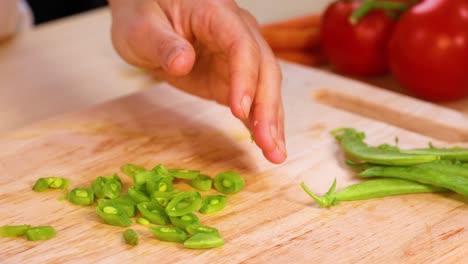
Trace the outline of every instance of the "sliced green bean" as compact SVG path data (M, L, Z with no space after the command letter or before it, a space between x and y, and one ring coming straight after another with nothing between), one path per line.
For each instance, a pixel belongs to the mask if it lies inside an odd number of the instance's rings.
M201 174L195 178L190 180L190 185L194 188L201 191L207 191L211 189L213 180L210 176L203 174Z
M178 192L172 192L174 191L168 192L161 192L157 191L151 193L151 200L153 200L163 207L167 207L167 206L169 203L175 196Z
M124 164L126 165L122 166L122 172L128 176L133 177L131 178L135 177L136 174L146 171L146 170L143 166L129 163L130 164Z
M132 229L126 229L123 233L123 237L126 243L130 245L137 245L139 241L139 239L137 233Z
M187 179L189 180L197 178L200 174L200 171L195 170L177 169L169 169L169 174L175 178L183 179Z
M149 229L157 239L164 241L181 243L185 241L188 237L186 233L182 230L180 228L168 226L151 226L153 227L149 227Z
M72 203L78 205L83 205L87 206L93 204L94 202L94 193L92 189L90 188L79 187L70 191L68 195L68 200Z
M368 177L389 177L410 180L422 183L445 188L466 196L468 196L468 177L461 176L457 174L451 174L426 168L415 166L409 166L405 167L397 166L391 166L387 167L383 166L375 166L369 168L358 174L361 177L367 178Z
M13 237L20 236L24 235L26 230L30 228L30 225L16 225L14 226L10 225L6 225L4 226L0 226L0 237Z
M186 192L182 192L177 194L169 203L166 208L167 215L172 216L181 216L189 213L194 212L199 210L202 204L202 199L201 195L197 192L193 191Z
M330 188L324 196L318 196L315 194L303 183L300 184L304 191L318 203L322 207L330 207L337 204L342 201L347 201L362 200L396 195L420 193L436 192L447 191L447 189L439 187L423 184L416 182L402 179L385 178L377 179L364 181L356 184L351 185L339 191L335 192L336 184L336 179Z
M104 222L110 225L117 226L127 227L131 225L132 223L131 218L126 214L122 208L118 206L106 205L99 205L95 208L97 213L104 221Z
M150 201L150 198L143 192L139 190L134 186L127 189L127 193L131 198L133 200L137 203L146 202Z
M154 201L149 201L151 202L144 202L137 204L137 207L142 216L149 221L154 224L163 225L169 224L170 222L169 218L164 208L162 207Z
M56 236L56 231L53 227L49 226L38 226L36 227L32 227L26 230L25 231L25 235L27 239L31 241L46 240L50 239Z
M143 225L148 225L152 223L147 219L142 217L141 217L137 219L137 223Z
M119 207L126 215L130 217L134 217L136 214L135 206L136 207L135 203L122 200L118 200L116 199L112 200L108 199L98 199L98 205L99 205L103 207Z
M198 233L184 241L184 246L185 248L196 249L204 249L220 247L220 246L224 245L224 241L219 235L207 233Z
M172 217L171 215L170 219L171 223L175 226L181 229L185 230L187 226L196 224L200 224L199 218L194 214L192 213L190 213L185 215Z
M240 175L239 173L232 171L228 171L217 174L214 179L214 185L216 189L220 192L224 194L233 194L238 192L242 190L244 186L244 180Z
M392 148L374 147L367 145L364 141L365 135L363 132L359 132L351 128L342 128L332 131L332 133L339 142L344 151L349 155L360 160L376 164L387 165L410 165L434 161L439 159L439 155L430 154L403 153Z
M39 192L45 191L49 189L60 189L64 190L68 188L70 184L70 180L65 178L57 177L47 177L43 178L39 178L34 185L32 189Z
M210 195L203 198L203 200L202 205L199 211L200 213L207 214L214 213L224 209L227 203L227 197L224 195Z
M186 231L191 235L194 235L200 233L214 234L220 236L219 230L213 227L205 226L197 224L192 224L194 225L189 225L186 227Z

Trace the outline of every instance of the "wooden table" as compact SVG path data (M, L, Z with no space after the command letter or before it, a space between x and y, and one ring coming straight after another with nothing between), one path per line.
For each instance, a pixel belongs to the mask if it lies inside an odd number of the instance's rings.
M238 120L231 117L227 108L184 94L163 84L156 84L141 73L123 63L112 51L109 41L98 41L108 37L108 12L101 10L52 24L6 43L0 50L0 100L2 125L7 128L24 125L52 115L52 119L0 134L0 216L0 225L11 224L53 225L58 231L58 237L44 242L29 242L19 238L1 240L0 263L80 263L85 262L108 263L144 263L156 260L161 263L240 263L309 263L313 261L320 263L419 263L423 262L461 263L467 259L468 227L467 198L452 194L431 194L411 195L344 203L330 209L319 208L298 186L303 180L317 193L324 193L336 177L339 189L359 181L353 173L343 165L343 155L328 131L344 125L366 130L369 143L388 142L398 135L402 147L417 147L432 142L437 145L459 144L468 147L468 117L464 114L333 75L323 70L309 69L284 63L284 91L289 157L287 162L279 166L269 164L249 139L249 134ZM202 222L219 228L227 244L221 248L205 251L183 250L181 246L155 240L143 226L134 225L141 237L141 245L131 248L121 242L121 228L104 225L90 207L76 207L66 202L56 201L61 192L34 193L30 189L36 179L50 174L70 178L74 187L87 185L97 176L116 172L127 161L151 167L160 162L168 166L198 169L210 175L226 170L237 170L246 178L246 189L241 193L231 196L226 210L218 214L202 217ZM103 104L110 93L125 95L137 92ZM392 80L384 78L366 81L392 86ZM464 103L449 105L467 111ZM59 34L66 42L50 41ZM126 187L130 184L130 178L123 178Z

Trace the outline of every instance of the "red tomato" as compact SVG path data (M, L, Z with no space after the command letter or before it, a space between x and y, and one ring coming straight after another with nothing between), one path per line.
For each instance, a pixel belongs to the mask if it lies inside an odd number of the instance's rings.
M428 100L436 101L460 99L468 95L468 0L427 0L411 8L402 15L396 27L389 44L388 54L390 69L395 78L405 87L415 95Z
M354 25L350 23L349 19L354 10L360 5L360 1L338 1L329 5L324 13L321 28L321 47L326 58L333 68L342 73L356 75L375 75L387 72L387 61L386 52L388 43L395 24L394 20L382 10L373 10L363 17Z

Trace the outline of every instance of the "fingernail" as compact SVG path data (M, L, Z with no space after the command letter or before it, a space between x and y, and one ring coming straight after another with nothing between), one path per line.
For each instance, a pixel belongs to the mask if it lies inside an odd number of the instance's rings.
M285 142L279 134L278 132L278 128L276 126L272 125L270 127L270 132L273 139L276 145L276 147L275 151L280 151L286 158L287 154L285 144Z
M241 103L241 107L244 113L244 118L247 119L248 119L250 111L251 103L252 105L252 100L250 96L246 95L242 98Z
M165 70L168 70L170 65L171 65L176 58L184 51L184 48L180 46L176 46L172 48L168 54L165 61L164 62L164 66Z

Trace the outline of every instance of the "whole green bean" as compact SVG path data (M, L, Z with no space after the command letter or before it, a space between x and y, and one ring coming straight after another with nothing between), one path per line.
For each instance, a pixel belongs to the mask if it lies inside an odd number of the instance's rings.
M364 178L371 177L388 177L404 179L419 182L424 184L428 184L445 188L466 196L468 196L468 177L461 176L457 174L448 173L431 169L418 166L409 166L405 167L399 166L375 166L366 169L357 175Z
M331 132L339 142L344 151L349 155L360 160L376 164L387 165L411 165L434 161L439 159L439 156L433 154L403 153L394 148L378 147L374 147L367 145L364 141L365 135L363 132L359 132L351 128L340 128Z
M435 155L440 157L440 159L466 161L468 161L468 149L466 148L457 147L447 148L437 148L430 145L430 147L428 148L413 149L405 150L400 150L400 152L409 154L428 155Z
M436 192L447 191L446 189L439 187L423 184L416 182L407 180L388 178L383 178L379 179L369 180L354 184L349 186L339 191L335 192L336 184L336 179L326 194L322 196L318 196L311 191L303 182L301 186L307 194L311 197L322 207L329 207L337 204L342 201L364 200L367 199L406 194Z

